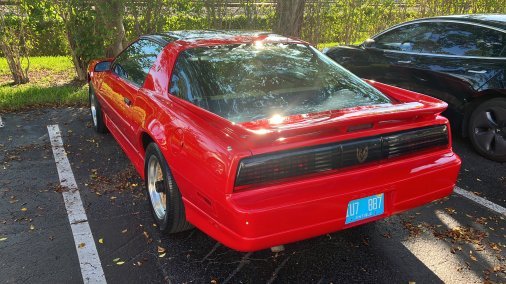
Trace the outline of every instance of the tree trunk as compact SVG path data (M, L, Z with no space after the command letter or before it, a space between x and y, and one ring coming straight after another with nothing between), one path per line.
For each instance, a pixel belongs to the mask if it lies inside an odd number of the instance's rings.
M144 32L147 33L152 33L152 23L153 7L154 5L152 1L148 1L146 5L146 10L144 18L144 20L146 24Z
M276 18L273 30L277 33L287 36L300 37L303 23L304 13L305 0L277 0L276 13Z
M23 24L24 19L19 20L18 26L14 26L6 22L4 13L0 9L0 47L7 61L15 85L28 83L29 79L28 75L29 65L28 49L26 46L26 32L24 22ZM28 62L27 68L23 69L22 64L22 59L27 58ZM19 14L21 14L21 8L20 7Z
M69 28L67 26L66 31L66 33L72 57L72 59L78 79L79 81L83 81L87 80L87 67L77 54L76 51L76 44L74 40L71 32Z
M140 22L139 18L138 7L136 6L134 6L132 10L133 15L134 19L134 28L135 34L136 36L140 36L141 34Z
M102 28L111 31L109 44L106 47L106 57L113 57L119 54L123 50L125 41L125 36L126 34L123 21L125 13L125 5L124 0L100 0L96 2L99 15L100 15Z
M13 80L16 85L20 84L24 84L29 82L28 71L28 66L26 69L22 69L21 60L19 53L13 50L9 45L2 41L0 41L0 47L7 61Z
M113 20L111 24L113 25L113 29L115 29L115 33L113 42L111 48L113 55L113 56L117 56L123 49L124 48L123 44L125 40L125 34L126 34L123 22L124 16L124 6L120 1L116 1L113 11L117 12L116 17L113 17Z

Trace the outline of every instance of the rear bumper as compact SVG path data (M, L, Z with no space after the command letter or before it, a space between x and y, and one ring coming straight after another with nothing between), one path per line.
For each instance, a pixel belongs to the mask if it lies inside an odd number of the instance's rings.
M185 200L187 219L203 231L228 247L241 251L253 251L301 240L344 229L380 219L422 205L451 194L459 172L461 162L458 156L449 150L416 156L335 173L231 194L221 206L215 205L213 216ZM350 224L345 224L347 206L350 201L384 192L385 209L382 215Z

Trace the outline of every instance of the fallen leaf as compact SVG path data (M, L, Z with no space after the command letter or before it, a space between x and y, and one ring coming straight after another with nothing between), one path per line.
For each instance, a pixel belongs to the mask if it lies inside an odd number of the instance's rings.
M2 237L1 239L0 237L0 241L3 241L7 240L7 237Z
M113 262L117 262L121 259L119 258L115 258L114 260L113 258Z
M78 248L82 248L85 247L86 244L84 243L80 243L78 246Z
M26 209L28 208L25 207L21 208L22 209L20 210L24 212L28 210Z
M35 227L32 223L30 226L30 230L34 230L35 228Z
M129 229L126 229L122 230L122 233L126 233L128 230Z
M122 261L120 261L115 263L118 265L122 265L126 262Z
M470 255L470 257L473 261L477 261L477 259L474 255Z
M104 242L103 238L100 238L99 241L100 244L103 244Z
M158 246L157 245L158 253L163 253L167 250L165 248Z
M144 230L143 235L147 238L149 238L149 234L145 231Z
M158 256L161 258L165 257L166 253L163 253Z

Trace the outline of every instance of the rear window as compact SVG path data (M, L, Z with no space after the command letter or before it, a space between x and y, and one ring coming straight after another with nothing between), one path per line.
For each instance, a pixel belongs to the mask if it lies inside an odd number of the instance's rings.
M258 42L250 44L241 44L201 47L190 49L181 53L176 63L171 80L170 93L234 122L252 121L271 117L275 115L286 116L335 110L352 107L391 103L387 97L312 47L301 44L287 44L283 43L267 44Z

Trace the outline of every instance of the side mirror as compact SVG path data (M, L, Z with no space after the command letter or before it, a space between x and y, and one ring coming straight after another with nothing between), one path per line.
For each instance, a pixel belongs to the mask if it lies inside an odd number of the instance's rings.
M94 68L94 72L102 72L110 70L111 64L111 62L109 61L102 61L98 63L97 63Z
M370 39L365 40L362 45L363 48L373 48L375 45L375 41L376 40L368 38Z

